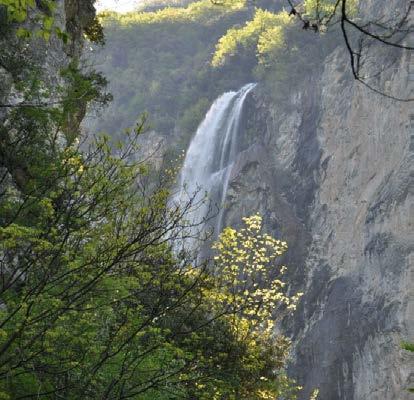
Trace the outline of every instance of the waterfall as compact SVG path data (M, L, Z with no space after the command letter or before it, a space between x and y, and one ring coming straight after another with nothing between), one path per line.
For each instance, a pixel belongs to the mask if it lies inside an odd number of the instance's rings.
M225 93L215 100L197 130L186 153L180 176L180 190L179 199L189 198L196 192L195 200L200 202L206 195L211 203L219 205L219 211L212 227L216 235L220 233L223 223L224 206L232 167L237 155L240 150L238 140L243 107L247 95L257 84L249 83L236 92L232 91ZM208 201L203 204L199 204L193 212L194 220L200 221L208 216L209 206Z

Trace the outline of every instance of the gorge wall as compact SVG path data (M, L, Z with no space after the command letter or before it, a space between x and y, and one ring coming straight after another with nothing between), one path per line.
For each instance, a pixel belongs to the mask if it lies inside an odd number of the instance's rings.
M396 102L374 93L350 77L347 54L339 47L328 58L322 72L306 78L306 82L282 104L270 103L257 87L250 99L245 123L256 128L256 136L249 148L240 154L231 173L224 217L227 224L236 225L240 217L259 211L264 216L268 229L290 243L290 249L286 259L293 287L300 287L305 293L301 307L286 328L295 340L291 371L304 386L303 399L307 398L312 388L319 387L321 400L409 400L408 387L413 384L413 358L400 348L400 342L414 337L414 309L412 285L414 274L414 205L413 201L414 151L414 120L412 103ZM378 84L403 97L413 97L414 83L408 76L409 61L407 55L403 55L393 70L381 75Z
M34 125L29 129L30 133L25 137L23 128L17 124L16 119L24 126L29 126L31 120L30 113L24 116L24 110L33 109L34 113L40 110L46 110L45 106L64 108L62 97L73 82L64 77L63 71L72 66L73 72L79 63L85 42L84 34L87 28L96 18L93 0L61 0L56 2L52 17L53 29L57 28L62 32L66 32L65 41L53 32L47 40L39 37L42 27L39 23L42 7L40 2L29 8L27 18L20 24L32 35L26 40L20 40L16 33L20 25L11 23L3 25L0 37L1 54L0 59L0 171L8 171L7 179L0 184L0 188L17 185L18 190L22 190L30 178L31 173L27 158L23 156L24 142L31 141L32 148L42 135L35 131ZM72 111L67 108L64 120L57 129L56 137L62 143L72 141L80 132L80 124L85 116L88 100L84 97L79 99ZM43 146L44 153L52 152L53 144L48 143ZM0 10L6 10L2 4Z
M38 37L40 26L38 20L41 6L36 3L36 7L30 8L27 19L23 22L23 27L32 33L28 44L16 37L17 26L11 24L8 29L4 28L4 32L0 32L0 44L2 48L2 53L0 57L0 103L5 104L17 105L25 99L20 89L16 87L16 80L24 78L25 67L29 66L38 68L38 76L53 87L64 84L61 74L62 69L66 67L72 62L78 62L81 57L85 41L84 33L87 28L94 20L96 16L94 5L94 0L61 0L56 2L56 8L53 14L53 23L55 27L67 33L67 39L63 40L54 34L46 41ZM81 110L74 127L77 132L86 110L86 105L80 106ZM13 107L2 107L0 111L0 121L4 121Z

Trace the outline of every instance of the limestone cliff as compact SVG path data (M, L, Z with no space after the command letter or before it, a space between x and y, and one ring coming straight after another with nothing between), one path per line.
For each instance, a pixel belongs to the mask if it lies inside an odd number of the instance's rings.
M235 223L240 216L259 211L264 215L268 228L290 242L290 249L286 261L290 268L293 285L304 289L305 295L292 323L285 327L295 342L291 371L305 387L303 398L307 398L312 388L320 388L320 400L402 400L411 398L406 388L413 385L414 361L412 356L400 349L400 341L414 339L414 314L413 289L414 267L414 206L413 197L414 155L414 104L393 101L370 91L350 77L347 53L339 47L326 60L323 71L307 77L306 83L287 100L289 107L269 101L258 87L249 102L248 124L256 127L256 138L247 150L241 153L232 173L225 217L228 223ZM394 68L382 74L378 82L380 87L392 89L394 93L407 97L414 95L414 81L410 80L408 54L403 54Z
M4 26L0 33L0 45L2 49L0 56L0 170L4 169L9 172L13 183L21 191L30 176L30 170L25 161L19 158L19 139L21 144L24 135L14 123L10 122L10 116L19 111L24 110L27 105L34 105L33 110L42 108L46 105L59 107L63 103L61 98L63 89L70 86L69 80L64 79L61 72L70 65L78 65L81 57L84 40L83 33L95 18L94 0L62 0L56 2L56 8L53 12L53 28L59 28L61 32L67 32L67 41L53 33L47 41L38 37L39 29L38 17L41 12L41 3L30 8L26 20L20 24L10 23ZM59 139L68 140L75 138L79 133L80 124L85 115L88 99L80 97L73 109L67 111L64 120L60 125L58 131ZM24 40L18 38L16 34L17 29L22 26L33 33L30 37ZM29 136L34 140L36 135L34 127ZM45 86L39 90L39 81ZM5 6L0 6L0 10L6 11ZM29 123L30 118L21 117ZM33 85L32 89L28 88L29 84Z
M60 71L72 61L77 60L81 57L84 41L83 33L95 18L94 0L61 0L56 2L56 9L53 14L54 27L58 27L68 35L66 43L54 35L47 41L38 38L34 32L29 40L20 40L16 38L16 30L19 26L10 23L5 30L0 31L0 44L2 48L2 53L0 57L0 104L18 104L21 96L13 84L14 80L22 76L25 72L24 68L29 66L37 68L42 71L42 79L48 79L52 88L58 83ZM22 24L27 30L35 32L39 28L36 22L38 8L31 8L27 20ZM0 111L0 119L5 117L9 109L2 107ZM0 10L6 11L1 5Z

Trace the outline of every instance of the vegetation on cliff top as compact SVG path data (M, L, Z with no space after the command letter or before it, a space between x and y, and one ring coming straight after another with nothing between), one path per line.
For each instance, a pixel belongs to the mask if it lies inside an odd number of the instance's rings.
M119 127L123 128L132 124L140 113L148 111L151 127L170 138L177 129L181 134L174 135L182 142L173 144L184 149L214 99L223 92L237 89L246 82L260 81L270 96L277 101L286 97L293 88L299 88L301 83L310 70L323 67L321 61L337 43L332 37L314 37L310 39L308 33L294 27L294 19L284 11L266 9L265 4L257 3L254 8L239 2L217 5L207 1L199 1L184 7L169 7L148 12L144 11L123 14L105 13L101 16L107 40L106 46L88 55L88 59L108 77L114 101L97 119L92 119L88 126L95 131L106 130L114 134ZM282 107L287 102L279 102Z
M98 118L91 121L90 128L95 131L107 131L112 134L133 124L141 113L148 112L150 124L156 131L171 136L176 126L189 136L194 132L214 98L224 91L237 88L240 84L253 79L249 66L245 63L240 63L238 67L231 66L231 73L225 73L229 68L219 71L211 68L210 63L215 43L230 25L246 18L250 11L236 5L231 9L214 6L208 1L193 3L186 8L170 8L155 12L146 13L142 12L119 15L113 13L105 14L102 21L106 36L106 46L91 53L87 59L110 79L110 90L114 97L114 101ZM186 135L180 135L183 140Z

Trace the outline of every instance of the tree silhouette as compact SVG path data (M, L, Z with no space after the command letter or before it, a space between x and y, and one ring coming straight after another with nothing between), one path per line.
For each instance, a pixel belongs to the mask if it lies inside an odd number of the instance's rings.
M379 16L369 15L363 18L360 13L351 11L357 7L352 0L341 0L331 1L319 0L300 2L295 2L291 0L286 0L290 8L290 13L301 21L303 29L318 32L325 32L329 29L339 25L343 40L349 55L350 64L353 77L369 89L386 97L396 100L405 102L414 101L414 97L403 98L380 89L371 82L372 78L376 78L385 70L394 66L401 55L401 51L407 51L410 58L414 47L413 39L414 29L412 22L414 5L414 1L410 0L406 6L400 11L394 9L394 15L390 16L383 15ZM382 52L378 46L384 46L394 51L392 59L386 66L382 66L373 73L373 58ZM408 80L413 72L409 71ZM375 49L375 54L371 51Z

